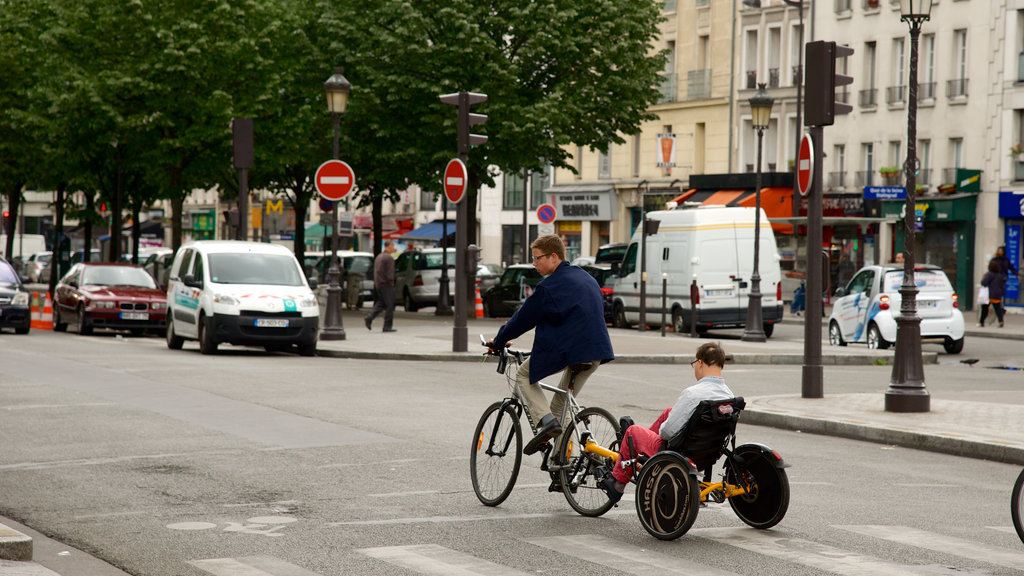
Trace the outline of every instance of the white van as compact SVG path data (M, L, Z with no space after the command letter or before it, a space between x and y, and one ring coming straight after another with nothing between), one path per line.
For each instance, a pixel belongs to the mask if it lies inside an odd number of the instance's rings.
M661 221L657 233L648 236L646 242L646 323L660 326L662 315L662 274L667 278L665 314L676 332L690 332L691 310L696 309L696 330L701 333L713 328L745 328L754 250L755 208L702 206L693 208L648 212L648 219ZM612 289L613 323L619 328L639 322L641 269L639 257L641 238L638 228L631 241L618 272L608 283ZM775 323L782 320L781 273L777 248L771 225L761 210L759 273L765 336L771 337ZM690 291L693 280L697 286L697 300L691 303Z
M167 292L168 314L166 338L169 349L181 349L185 339L198 340L202 354L214 354L220 343L263 346L269 351L295 345L302 356L315 355L319 329L319 305L294 254L286 247L265 243L234 241L197 241L184 244L177 252L170 270Z

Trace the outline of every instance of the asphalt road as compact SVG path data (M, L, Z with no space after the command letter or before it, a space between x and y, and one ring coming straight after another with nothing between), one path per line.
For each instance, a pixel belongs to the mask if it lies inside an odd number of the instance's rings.
M0 513L102 558L136 576L280 576L354 574L622 574L1020 574L1024 567L1024 549L1010 527L1009 490L1020 469L1009 465L741 424L738 442L760 442L777 449L790 464L791 500L788 516L772 531L749 530L724 504L702 509L692 531L675 542L659 542L644 532L634 514L631 488L620 506L598 520L580 517L556 494L550 494L537 457L528 457L513 495L500 508L485 508L475 499L468 476L469 437L482 409L505 393L493 364L351 360L308 358L229 347L220 356L203 356L194 350L168 352L162 339L34 332L25 337L0 336L0 439ZM688 366L617 365L606 365L586 384L584 402L648 423L693 379ZM1020 388L1020 372L974 369L957 362L925 366L928 385L936 395L995 395ZM800 366L730 366L725 374L735 393L750 396L792 393L799 388ZM826 367L826 393L884 390L890 367ZM999 340L978 339L977 352L987 363L1002 354Z

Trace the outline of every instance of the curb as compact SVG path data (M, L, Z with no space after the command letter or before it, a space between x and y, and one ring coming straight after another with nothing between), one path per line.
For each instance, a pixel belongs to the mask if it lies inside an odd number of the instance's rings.
M1024 466L1024 448L956 437L888 428L857 422L780 414L766 411L759 411L755 408L747 408L742 415L742 423L851 439L861 441L866 441L959 456L967 458L988 460Z
M333 350L318 349L317 356L346 359L364 359L414 361L444 361L483 362L486 358L480 353L409 353ZM730 355L732 363L736 365L801 365L805 362L802 354L736 353ZM848 366L893 365L893 355L878 356L866 355L838 355L822 354L821 364L825 366ZM620 364L688 364L692 359L692 355L660 354L652 355L617 355L614 361ZM922 361L927 364L937 364L938 353L922 353Z
M0 524L0 559L4 560L19 561L31 561L33 556L33 543L32 538L18 531L11 528L4 524Z

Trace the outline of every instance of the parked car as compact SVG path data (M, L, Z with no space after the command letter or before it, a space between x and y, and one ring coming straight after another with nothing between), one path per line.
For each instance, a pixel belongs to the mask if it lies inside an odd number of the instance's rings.
M143 266L155 280L159 288L166 290L170 270L174 257L174 250L170 248L160 247L140 250L139 259L139 264Z
M359 286L357 306L373 301L374 280L373 275L373 254L368 252L344 250L337 250L340 273L338 281L343 290L342 300L347 302L348 287L347 280L350 273L354 272L363 276ZM306 252L304 256L304 267L308 276L316 279L320 290L325 290L328 285L328 275L331 263L330 252L318 251L314 252Z
M897 328L896 319L901 307L901 295L899 291L903 281L903 265L875 265L861 268L846 285L835 290L836 299L829 320L829 341L832 346L844 346L851 342L866 342L870 349L884 349L896 341ZM921 318L920 329L922 340L940 340L948 354L959 354L963 349L965 329L963 316L959 308L958 298L946 274L939 267L924 265L915 268L914 279L918 289L916 300L917 315Z
M54 267L58 263L51 257L39 274L37 282L41 283L48 284ZM76 250L71 254L69 264L71 265L84 262L84 258L85 250ZM90 252L90 262L99 262L101 259L101 253L99 249L92 249Z
M496 285L482 295L484 315L488 317L503 317L510 316L519 308L535 287L543 278L532 264L515 264L507 268Z
M24 269L25 275L29 281L35 283L40 282L40 274L49 262L52 256L52 252L46 251L32 254L25 263Z
M616 264L621 263L629 245L629 243L611 243L600 246L595 256L594 264L603 264L601 263Z
M612 266L606 264L593 264L580 266L587 272L594 277L601 289L604 300L604 316L607 324L614 322L613 305L613 297L614 291L609 281L613 276Z
M395 295L396 301L401 301L407 311L415 311L422 307L436 306L438 302L443 256L447 251L447 276L449 280L448 296L450 303L454 303L453 297L455 280L454 276L456 253L455 249L426 248L424 249L411 249L401 253L396 260L396 276Z
M480 288L481 295L497 284L504 270L499 264L487 264L481 263L477 265L476 276L477 283Z
M152 276L141 266L123 263L89 263L76 263L56 286L52 306L53 330L65 331L69 323L76 324L79 334L86 335L91 334L95 328L129 330L136 335L141 335L147 330L162 333L166 325L167 301L166 294L158 288Z
M31 326L30 305L30 297L28 292L22 284L21 280L11 264L0 257L0 329L7 327L13 328L17 334L28 334Z

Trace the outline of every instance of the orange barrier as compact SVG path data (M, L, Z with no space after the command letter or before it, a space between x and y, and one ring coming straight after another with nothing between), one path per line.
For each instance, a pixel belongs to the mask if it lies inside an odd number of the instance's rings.
M37 292L33 294L33 303L30 307L31 325L31 329L46 330L52 330L53 317L52 314L52 301L49 293L46 294L44 302L41 308L38 304L40 298Z
M475 292L475 318L484 318L484 312L482 299L479 285L477 285Z

